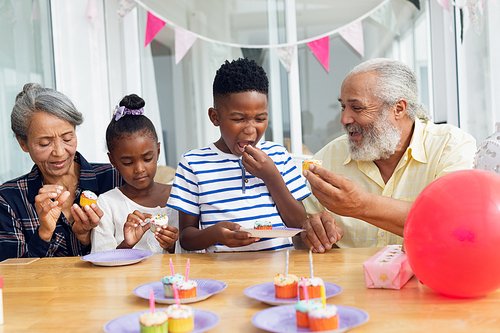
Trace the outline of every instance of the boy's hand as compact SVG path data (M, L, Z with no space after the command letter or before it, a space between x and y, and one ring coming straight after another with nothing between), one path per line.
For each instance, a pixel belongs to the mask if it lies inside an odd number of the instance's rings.
M179 230L172 226L168 225L164 225L161 227L157 227L155 233L155 238L159 243L162 248L167 249L172 254L175 250L175 243L179 237Z
M265 182L270 179L280 176L279 172L275 165L273 161L268 155L258 148L248 145L247 145L243 154L242 159L242 163L246 170L251 174L261 179Z
M124 240L121 244L121 248L133 248L140 240L148 229L150 229L150 224L146 223L143 227L140 223L144 223L145 218L150 218L153 216L149 214L144 214L137 210L132 213L128 214L126 223L124 225L124 231L123 229L124 236Z
M225 245L229 247L237 247L249 245L261 239L256 237L251 237L251 233L242 232L238 232L242 227L238 224L233 222L227 221L217 222L213 227L215 231L216 238L218 243Z

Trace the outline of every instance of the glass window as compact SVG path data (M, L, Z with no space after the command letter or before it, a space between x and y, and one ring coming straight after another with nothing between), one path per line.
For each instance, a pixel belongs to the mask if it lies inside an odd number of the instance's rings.
M22 90L24 83L35 82L45 87L54 87L54 78L49 8L49 0L0 0L0 45L4 46L0 48L0 114L1 118L0 125L0 150L2 154L0 161L0 183L29 172L33 164L28 154L23 152L19 146L10 127L10 116L16 95Z

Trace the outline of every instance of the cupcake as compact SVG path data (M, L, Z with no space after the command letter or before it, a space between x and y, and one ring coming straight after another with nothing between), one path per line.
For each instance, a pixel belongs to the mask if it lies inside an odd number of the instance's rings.
M168 332L173 333L188 332L194 330L194 313L191 307L185 305L181 305L173 304L167 308L168 322Z
M309 170L309 166L313 164L315 165L322 166L322 161L320 160L307 159L302 162L302 171Z
M310 329L312 331L318 331L335 330L339 327L337 309L335 305L326 304L326 307L321 307L317 309L311 310L308 313Z
M180 299L187 298L196 297L197 295L197 282L193 280L190 280L186 281L181 281L177 283L176 283Z
M268 221L257 221L255 222L254 223L254 229L259 230L272 230L272 223Z
M275 295L276 298L283 298L285 299L298 297L297 296L298 277L292 274L285 275L283 274L279 274L274 277Z
M308 315L309 311L320 308L322 307L322 303L318 300L302 300L297 302L296 302L295 306L296 314L296 319L297 325L298 327L302 327L304 328L309 327L309 319Z
M87 190L85 190L81 193L80 198L80 205L81 207L85 207L87 205L91 206L90 205L97 202L97 196L94 192Z
M154 233L158 227L162 228L161 227L168 224L168 216L164 214L159 214L154 217L150 219L150 230Z
M308 295L310 299L316 298L320 298L321 296L321 286L324 285L322 278L316 277L313 278L305 277L305 280L308 292ZM304 299L303 290L302 288L299 288L299 299L302 300Z
M181 274L177 273L173 276L166 276L162 278L161 279L164 289L164 296L166 297L173 298L174 296L172 285L174 283L178 284L184 281L185 281L185 277Z
M149 312L141 315L139 319L141 329L141 333L168 333L168 316L166 312L157 312L153 313Z

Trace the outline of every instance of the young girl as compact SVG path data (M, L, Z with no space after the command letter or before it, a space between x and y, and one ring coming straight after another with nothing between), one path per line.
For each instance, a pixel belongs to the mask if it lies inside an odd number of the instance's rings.
M98 203L104 214L98 226L92 230L92 252L97 252L114 249L132 248L148 250L156 253L175 252L178 238L178 214L176 210L165 207L170 193L171 186L154 182L160 148L160 144L153 124L147 117L143 116L145 101L137 95L133 94L124 97L120 103L120 107L116 107L113 118L107 128L106 133L106 139L109 161L119 172L125 182L123 186L109 191L99 196ZM169 219L169 223L151 233L149 223L145 223L146 218L152 217L158 214L166 214ZM177 246L177 252L180 252L180 246Z

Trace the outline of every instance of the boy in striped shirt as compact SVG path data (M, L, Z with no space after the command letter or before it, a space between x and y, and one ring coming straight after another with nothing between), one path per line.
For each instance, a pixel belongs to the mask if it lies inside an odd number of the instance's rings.
M265 71L253 61L246 59L240 59L230 62L226 61L217 72L213 84L214 107L208 109L210 121L220 129L220 139L206 147L188 151L180 160L167 206L179 210L180 241L183 248L187 250L198 250L205 249L209 252L273 250L294 248L290 238L275 238L261 239L253 237L248 233L237 231L244 228L251 229L257 220L266 220L272 222L273 227L287 227L300 228L307 217L301 201L311 194L305 184L305 180L284 147L273 142L259 142L265 132L268 122L268 81Z

